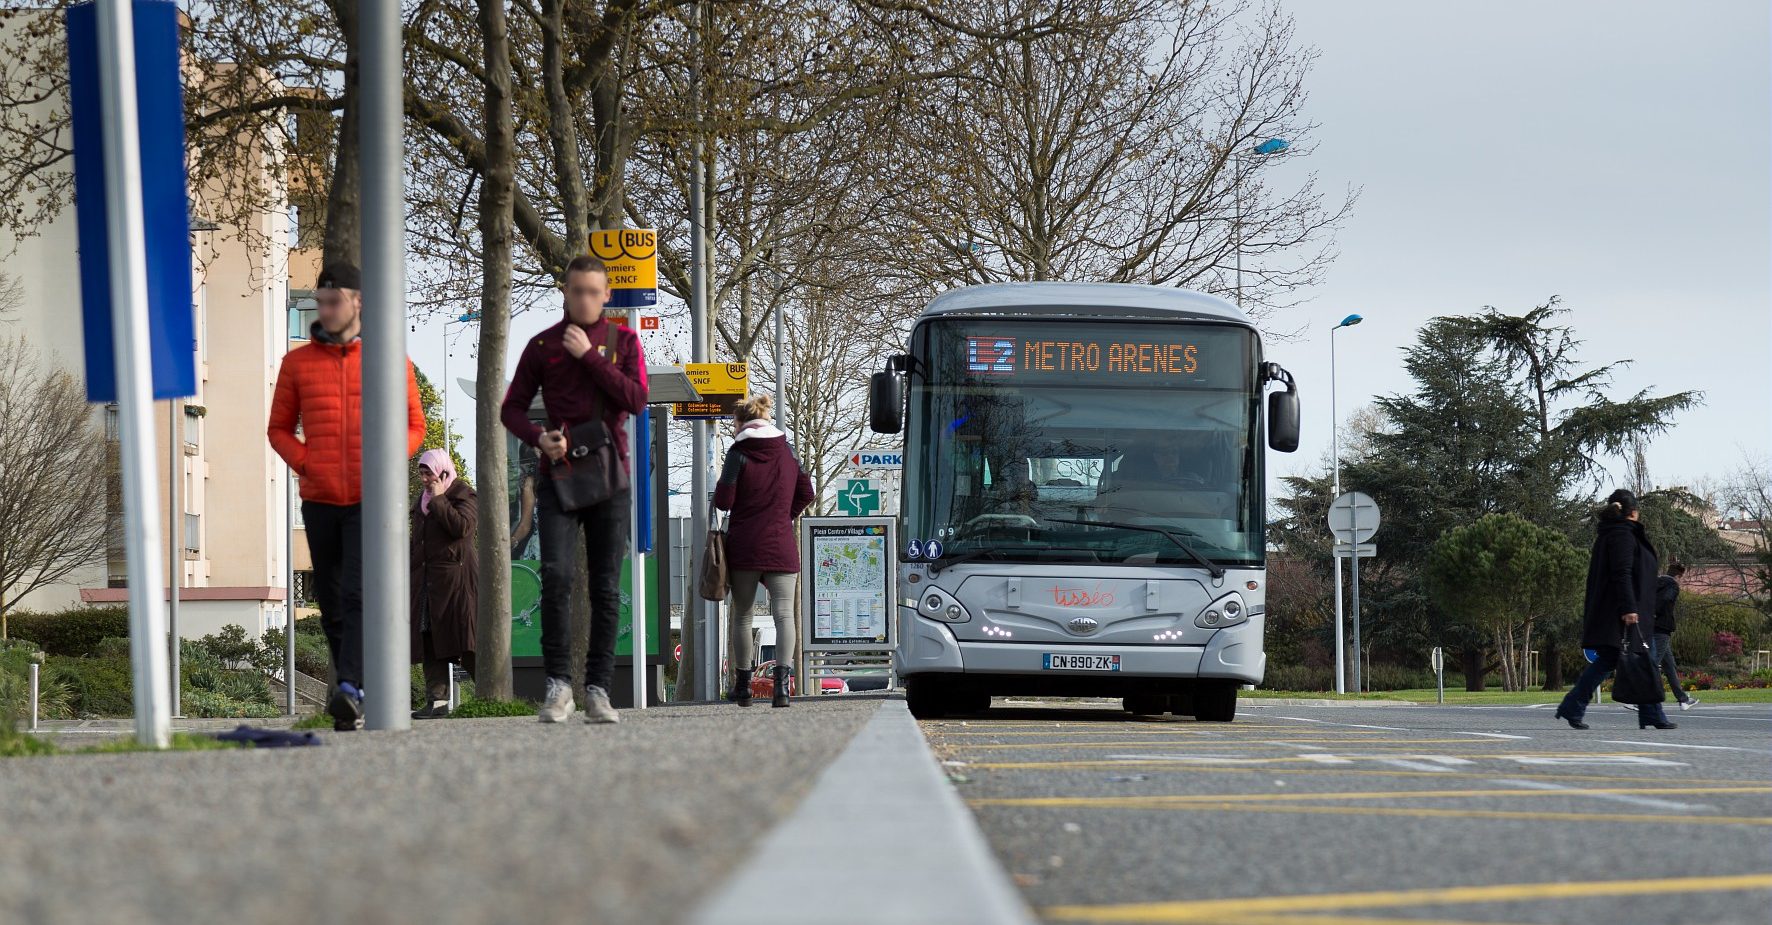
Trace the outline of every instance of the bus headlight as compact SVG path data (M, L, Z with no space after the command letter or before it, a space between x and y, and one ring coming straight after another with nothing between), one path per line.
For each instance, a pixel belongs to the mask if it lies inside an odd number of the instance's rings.
M931 587L925 593L921 601L920 610L924 616L945 622L956 623L967 622L970 618L969 612L951 595L939 588Z
M1236 625L1246 622L1248 618L1248 611L1238 594L1233 593L1208 605L1196 619L1195 623L1197 627L1217 629Z

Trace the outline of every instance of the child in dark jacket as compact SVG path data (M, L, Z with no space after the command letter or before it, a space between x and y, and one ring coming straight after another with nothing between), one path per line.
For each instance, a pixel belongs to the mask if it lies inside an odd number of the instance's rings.
M776 663L773 674L773 707L788 707L788 685L795 640L793 606L800 560L793 522L815 499L810 480L787 444L786 435L772 423L772 398L763 395L749 397L736 406L734 443L726 455L714 498L714 507L731 513L726 546L733 600L729 628L729 657L735 680L729 699L742 706L751 705L752 652L751 621L758 585L767 587L776 628Z

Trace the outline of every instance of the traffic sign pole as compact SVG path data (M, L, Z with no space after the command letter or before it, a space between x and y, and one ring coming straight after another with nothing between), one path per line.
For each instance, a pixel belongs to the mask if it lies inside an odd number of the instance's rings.
M1352 560L1352 620L1351 645L1353 656L1351 677L1353 690L1362 691L1361 672L1359 574L1359 558L1366 552L1362 545L1376 533L1381 523L1379 508L1369 496L1359 492L1350 492L1337 497L1332 501L1327 519L1336 547L1333 555L1339 558L1341 546L1345 544L1348 556ZM1342 686L1343 658L1340 633L1341 625L1339 610L1340 598L1338 581L1337 592L1337 674L1338 692L1346 692ZM1338 580L1340 576L1339 559L1334 557L1333 562Z
M166 617L158 591L161 544L157 493L151 483L154 476L149 344L147 339L148 289L140 164L133 12L130 0L99 0L96 7L103 136L108 245L120 433L121 478L124 507L136 737L145 746L165 749L170 743Z

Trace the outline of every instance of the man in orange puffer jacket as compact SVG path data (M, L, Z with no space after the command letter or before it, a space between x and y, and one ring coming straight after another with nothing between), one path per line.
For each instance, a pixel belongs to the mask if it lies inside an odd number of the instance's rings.
M279 371L267 432L271 445L300 479L303 518L314 570L315 591L336 680L328 706L336 731L358 730L362 725L362 499L361 286L359 269L349 264L333 264L323 268L317 283L318 321L312 326L310 342L287 353ZM408 456L419 450L426 428L415 375L408 362Z

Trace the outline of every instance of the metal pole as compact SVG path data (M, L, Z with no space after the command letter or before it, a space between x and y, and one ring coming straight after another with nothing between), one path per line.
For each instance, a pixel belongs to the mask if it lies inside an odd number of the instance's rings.
M1242 271L1241 264L1241 182L1242 160L1240 156L1233 155L1235 167L1234 172L1234 188L1235 218L1233 228L1233 234L1235 254L1235 303L1239 309L1241 305Z
M34 661L29 664L29 685L30 731L35 732L39 727L39 675L40 665Z
M1444 656L1443 649L1435 649L1438 656L1436 666L1437 686L1438 690L1437 697L1437 702L1443 705L1445 701L1444 692Z
M295 574L293 559L294 497L294 471L285 469L285 506L286 542L285 567L286 588L284 640L284 677L286 689L286 714L293 716L297 714L297 698L295 674L295 643L296 621Z
M1363 690L1362 652L1360 630L1360 569L1357 543L1349 559L1352 577L1351 588L1352 605L1351 610L1352 626L1350 643L1354 654L1352 686L1356 693Z
M778 304L774 311L774 368L775 388L774 401L778 426L786 433L789 423L785 395L784 373L785 367L784 359L785 325L782 306Z
M363 497L362 507L364 688L367 729L409 729L409 580L406 559L407 378L404 249L402 20L398 3L368 3L360 6L361 102L363 333L362 381Z
M170 493L168 579L168 637L171 716L182 717L181 666L181 641L179 625L180 591L184 577L183 498L182 402L176 398L169 401L169 439L170 445L168 476Z
M691 275L692 361L701 363L710 361L705 227L706 223L704 189L705 144L698 129L692 139L689 216L691 244ZM690 697L699 701L713 701L717 687L717 654L711 658L713 620L717 618L712 604L696 596L687 603L684 636L693 635L697 661ZM691 506L691 536L698 538L706 535L708 528L707 508L709 493L707 470L710 451L709 422L696 420L692 425ZM700 85L699 60L692 62L689 85L692 112L699 122ZM700 3L691 4L692 40L699 52L701 20Z
M157 494L152 487L155 469L153 457L151 363L147 333L148 316L147 281L132 6L127 0L98 0L96 11L105 175L108 256L118 400L121 478L124 513L136 737L143 746L165 749L170 743L170 717L167 697L166 622L157 576L161 553Z
M452 431L449 408L449 385L448 364L450 346L448 336L448 321L443 324L443 336L445 352L442 363L443 367L443 378L440 390L443 396L444 410L444 425L445 449L446 455L452 455L453 451L451 436Z
M1344 623L1342 592L1342 571L1339 558L1332 553L1332 565L1334 573L1334 606L1335 692L1346 693L1345 676L1343 627ZM1335 334L1339 327L1331 329L1331 389L1332 483L1331 502L1340 496L1339 465L1338 418L1336 408L1336 381ZM1332 546L1339 543L1339 537L1332 536Z
M649 489L650 483L646 473L637 473L631 481L631 513L629 525L630 574L630 626L633 708L645 709L647 694L647 609L646 556L640 551L639 534L639 493Z

